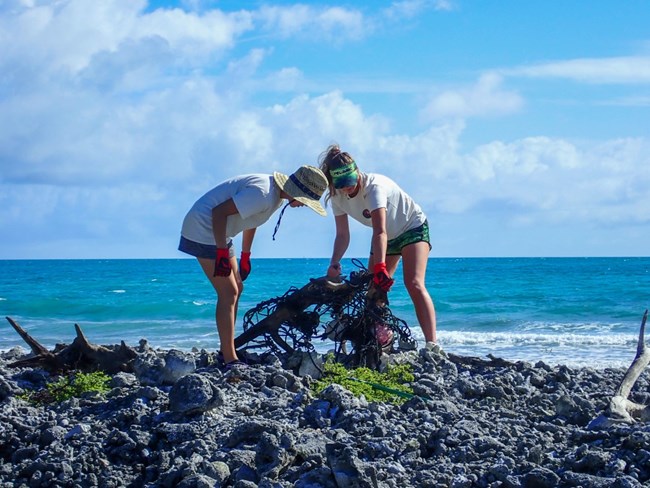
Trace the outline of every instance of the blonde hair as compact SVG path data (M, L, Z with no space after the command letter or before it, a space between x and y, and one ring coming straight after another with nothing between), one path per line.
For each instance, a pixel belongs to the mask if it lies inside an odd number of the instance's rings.
M339 145L333 142L319 157L319 165L321 170L326 176L328 183L328 193L324 200L326 204L336 192L333 183L333 179L330 173L331 166L336 161L339 166L344 165L355 164L354 160L348 152L342 152Z

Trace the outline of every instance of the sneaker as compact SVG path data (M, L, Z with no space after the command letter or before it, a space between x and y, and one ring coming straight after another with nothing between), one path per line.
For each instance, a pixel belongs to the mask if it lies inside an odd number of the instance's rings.
M248 368L248 365L242 361L238 360L236 360L225 364L225 367L226 371L230 371L233 369L239 369Z
M425 349L432 352L436 354L443 354L444 356L444 352L440 346L435 342L431 341L427 341L425 345Z

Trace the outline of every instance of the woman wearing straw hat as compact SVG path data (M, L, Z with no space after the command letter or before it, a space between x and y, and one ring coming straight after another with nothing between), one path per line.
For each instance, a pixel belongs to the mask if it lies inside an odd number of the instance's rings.
M250 254L256 228L266 222L281 205L283 200L288 200L281 213L273 235L277 232L284 211L288 206L295 207L307 206L323 217L327 214L319 201L327 187L327 179L319 169L312 166L303 166L289 176L276 172L272 175L264 174L253 174L238 176L223 182L197 200L185 217L182 227L179 250L196 257L205 274L217 293L216 323L221 345L221 352L227 368L241 364L234 347L234 333L238 302L243 290L243 282L251 271ZM242 232L242 248L239 265L236 261L232 238Z
M413 302L417 317L428 346L433 346L436 341L436 316L433 302L425 286L425 277L428 257L431 247L429 243L429 230L426 216L420 207L394 181L383 175L360 172L353 158L346 152L342 152L338 145L332 144L320 157L320 166L328 179L329 191L326 201L331 200L336 226L336 234L331 261L327 273L331 278L341 274L340 261L348 247L350 238L348 216L373 229L369 265L373 273L374 286L385 292L389 291L394 281L393 276L400 260L403 259L403 275L405 286Z

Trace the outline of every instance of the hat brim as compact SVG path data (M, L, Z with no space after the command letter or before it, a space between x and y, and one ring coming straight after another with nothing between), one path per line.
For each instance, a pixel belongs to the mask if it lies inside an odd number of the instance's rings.
M275 181L282 190L296 200L302 203L310 208L320 215L325 217L327 214L325 210L319 201L308 197L290 180L288 176L278 172L274 172L273 175Z

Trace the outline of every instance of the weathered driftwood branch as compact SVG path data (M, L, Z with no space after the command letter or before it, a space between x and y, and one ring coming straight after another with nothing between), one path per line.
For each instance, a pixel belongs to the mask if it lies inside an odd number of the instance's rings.
M282 324L293 320L307 308L312 305L320 304L325 300L329 301L338 300L346 302L357 292L349 283L335 283L330 281L325 277L314 279L280 303L275 311L251 327L235 338L235 347L239 348L244 346L249 342L266 333L270 335L278 345L288 352L292 352L293 348L280 335L279 331ZM326 289L327 296L322 295Z
M633 423L637 421L645 422L650 421L650 406L639 404L628 399L634 385L644 370L650 362L650 349L646 348L644 335L649 310L645 310L640 329L636 355L610 402L605 412L595 419L588 425L592 428L599 428L608 427L620 423Z
M119 346L103 346L90 343L86 338L78 324L75 324L76 337L70 345L58 346L50 352L30 335L16 322L11 317L6 317L10 324L29 346L32 352L31 356L9 364L8 367L38 367L57 372L72 370L91 371L103 371L107 373L114 373L122 371L133 372L133 363L138 353L122 341Z

